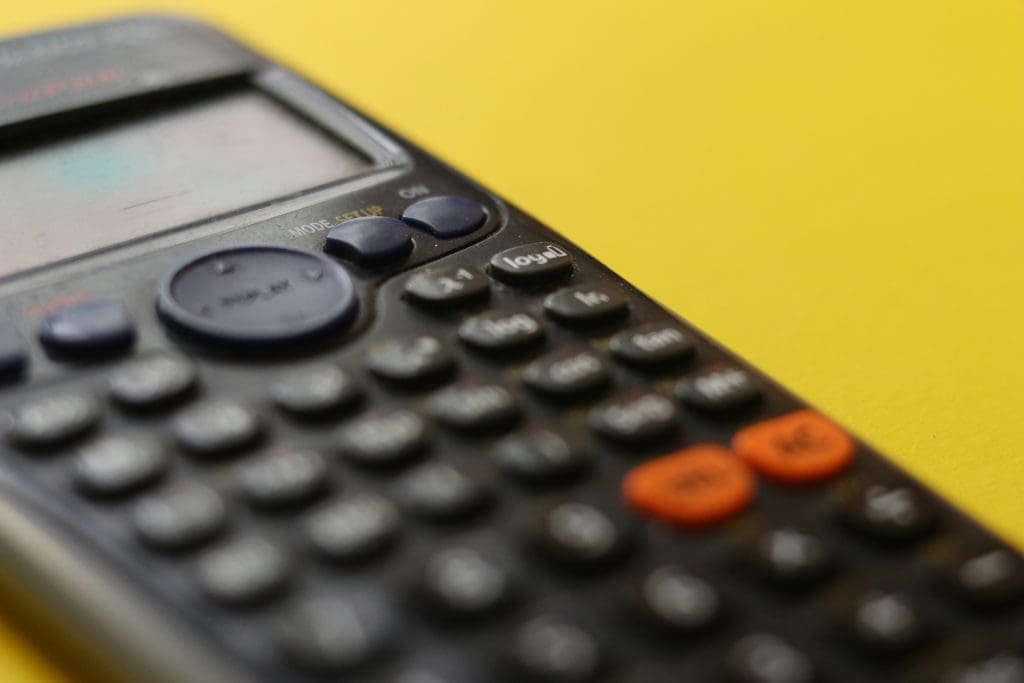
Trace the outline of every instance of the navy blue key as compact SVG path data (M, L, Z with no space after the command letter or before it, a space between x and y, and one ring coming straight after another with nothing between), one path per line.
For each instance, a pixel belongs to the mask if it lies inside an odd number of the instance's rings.
M435 237L447 239L469 234L482 226L486 220L487 214L483 206L475 201L460 196L436 196L420 200L408 207L402 215L402 220L418 228L425 230Z
M213 343L264 346L303 342L340 329L354 318L358 309L358 298L353 282L344 267L334 261L314 252L274 245L250 245L216 249L191 260L166 276L161 287L158 309L162 318L179 330Z
M27 355L21 339L17 332L14 328L4 325L0 325L0 379L5 379L17 376L24 371L27 361Z
M61 309L44 319L39 331L40 341L48 348L57 353L78 355L110 352L126 349L134 343L136 333L134 324L122 302L110 299L96 299Z
M402 260L410 253L413 247L412 232L406 224L397 219L386 217L364 217L347 221L330 230L326 238L325 251L368 267L382 266Z

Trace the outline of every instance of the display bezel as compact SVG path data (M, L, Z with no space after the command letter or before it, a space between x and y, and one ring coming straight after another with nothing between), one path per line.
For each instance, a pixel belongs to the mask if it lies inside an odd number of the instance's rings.
M346 106L284 68L273 66L242 76L201 84L205 88L233 89L242 86L251 88L281 105L299 118L337 140L340 145L350 148L370 162L368 169L340 179L305 189L282 198L278 196L212 216L168 227L151 233L0 276L0 289L5 291L34 286L51 278L73 276L77 268L88 269L247 225L301 209L386 180L411 166L410 158L399 145ZM175 91L158 93L161 98L174 98ZM72 111L64 116L73 116L79 113Z

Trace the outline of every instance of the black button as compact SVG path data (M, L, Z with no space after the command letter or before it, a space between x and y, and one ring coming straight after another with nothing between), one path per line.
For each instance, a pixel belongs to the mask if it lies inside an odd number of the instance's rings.
M280 621L276 630L277 645L285 659L297 668L319 675L331 675L345 672L367 664L385 652L391 644L393 627L391 615L375 594L366 590L360 590L344 596L335 593L307 598L289 610Z
M169 465L169 459L162 443L149 436L137 434L103 437L89 444L80 450L74 462L74 476L76 484L89 495L112 496L131 492L154 481L166 472Z
M362 391L356 380L346 371L334 365L322 364L289 371L276 379L270 386L270 394L275 403L284 410L297 416L319 416L351 406L361 395Z
M311 449L281 446L264 454L243 465L240 476L241 485L248 498L254 505L271 508L282 507L306 502L324 490L328 483L328 467L325 458L318 452Z
M227 510L223 500L214 490L202 485L180 485L144 499L134 507L133 518L136 529L143 541L155 547L166 550L179 550L199 544L213 537L223 529L227 520Z
M604 566L619 557L625 549L628 535L620 522L597 508L583 502L563 501L550 504L545 504L531 513L529 535L531 544L546 557L570 569L592 569Z
M564 324L576 326L590 325L608 321L625 315L629 308L629 299L619 291L598 286L585 285L563 289L548 296L544 303L545 310L551 317Z
M423 306L440 309L446 309L473 303L483 298L489 293L490 285L485 275L477 268L470 266L453 266L437 268L427 268L410 276L405 285L405 293L412 301Z
M589 683L597 678L603 666L603 658L599 642L589 631L560 617L546 615L535 618L521 626L516 633L512 644L514 661L524 678L514 679L538 683Z
M291 570L289 559L283 550L269 541L258 537L248 536L229 541L223 545L208 551L199 559L198 574L201 585L209 596L219 602L234 606L248 604L264 600L274 595L284 588L290 578Z
M756 532L748 541L743 555L750 566L767 581L783 588L796 590L808 588L828 576L834 568L834 561L831 551L820 537L793 527L783 526Z
M41 325L39 335L41 343L54 353L72 355L86 355L108 353L127 349L134 343L136 335L135 326L124 305L119 301L108 299L96 299L64 308L48 316Z
M32 398L12 410L7 416L7 436L16 445L28 448L41 448L53 446L80 436L95 427L100 417L100 407L94 396L86 391L71 390Z
M678 411L673 401L662 394L633 389L621 398L595 408L590 412L589 423L592 429L609 439L628 445L633 444L639 445L651 442L670 435L678 428L679 418Z
M455 359L450 348L436 337L424 335L405 339L386 339L375 342L370 348L367 355L367 365L373 373L387 380L400 384L415 385L437 380L449 374L455 368Z
M262 428L257 416L243 404L227 399L209 399L190 407L175 418L172 427L174 435L181 445L189 450L202 455L215 455L238 450L251 444L260 436Z
M413 249L412 233L408 226L400 220L387 217L363 217L349 220L329 230L324 248L327 252L350 260L364 267L378 267L404 260Z
M130 361L112 372L109 379L109 387L112 398L123 406L136 409L147 409L165 405L188 394L197 384L197 373L192 363L180 356L162 354Z
M393 678L388 679L389 683L478 683L489 680L481 675L477 666L466 660L465 656L461 656L457 653L438 656L437 652L430 652L424 657L425 661L417 661L413 664L404 666Z
M807 656L778 636L765 633L757 633L746 636L735 643L728 653L727 666L729 673L737 683L813 683L816 679L815 668Z
M451 428L467 431L480 431L501 429L510 425L520 417L519 403L511 392L502 385L487 383L473 376L439 391L428 400L427 409L430 415L439 422Z
M936 527L937 513L934 505L919 488L908 483L876 482L858 486L845 496L840 510L841 518L849 527L874 540L890 543L909 543L927 535Z
M431 520L442 521L456 520L477 512L489 501L490 492L484 476L474 469L440 462L433 462L422 465L407 474L398 482L397 493L402 504L415 514Z
M530 285L568 276L572 273L574 262L572 255L564 248L556 244L545 242L539 242L514 247L495 254L490 260L491 272L495 277L514 285Z
M979 658L967 665L951 672L942 679L942 683L1024 683L1024 657L1009 651L1003 651Z
M716 363L685 378L677 385L676 390L679 399L692 409L713 414L726 414L750 406L761 398L762 390L761 384L746 369L722 363Z
M512 351L537 344L544 338L544 330L540 321L529 313L508 311L490 311L466 320L459 328L459 337L461 341L480 351L496 353Z
M512 581L502 564L479 550L469 546L454 546L433 553L426 560L420 570L417 583L417 591L421 599L429 609L446 618L463 618L476 617L493 612L506 604L512 595Z
M210 342L235 345L266 346L308 341L345 326L353 320L358 308L358 299L352 279L341 265L316 253L282 246L254 245L219 249L193 259L171 273L162 283L158 309L164 319L177 328Z
M510 475L523 482L542 485L558 483L581 473L590 464L590 458L583 439L578 435L537 422L529 425L521 432L507 437L497 444L494 450L494 456L499 466Z
M656 627L679 633L688 634L704 630L720 619L723 610L721 597L716 589L705 579L675 566L667 565L653 570L642 579L636 587L637 601L642 616Z
M366 558L384 549L394 540L399 530L400 516L396 507L387 499L368 493L359 493L349 497L334 501L314 512L306 521L306 532L313 546L328 559L339 561L352 561Z
M609 384L611 377L606 363L596 354L588 350L562 348L557 350L530 364L523 373L523 382L532 389L552 397L563 398L580 397L590 399Z
M339 431L336 440L344 456L360 464L370 466L390 466L406 462L419 453L427 442L427 428L422 419L413 412L402 410L380 410L361 415L346 424Z
M408 207L402 214L402 220L439 238L448 239L469 234L482 226L487 219L487 212L480 203L467 198L456 196L435 196L419 200Z
M675 325L655 324L646 324L623 331L614 336L610 343L610 350L615 357L628 364L641 367L652 367L666 365L684 360L694 355L696 348L693 340L689 334Z
M856 597L847 609L846 628L856 644L878 655L897 655L904 654L922 642L927 634L926 623L915 604L906 595L879 591L870 591Z
M28 357L20 336L14 328L6 325L0 325L0 380L6 380L20 376L24 371L27 365Z
M1015 551L1005 546L995 545L971 552L957 549L944 558L937 568L944 589L951 589L962 601L975 608L996 610L1007 609L1020 604L1024 596L1024 559Z

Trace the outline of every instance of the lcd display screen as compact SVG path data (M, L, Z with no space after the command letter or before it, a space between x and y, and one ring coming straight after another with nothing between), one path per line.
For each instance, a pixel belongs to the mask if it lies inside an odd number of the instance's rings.
M92 125L76 131L46 131L46 141L36 146L22 138L15 149L0 148L0 277L172 228L248 207L337 181L373 168L369 160L342 142L259 91L244 88L169 106L138 116Z

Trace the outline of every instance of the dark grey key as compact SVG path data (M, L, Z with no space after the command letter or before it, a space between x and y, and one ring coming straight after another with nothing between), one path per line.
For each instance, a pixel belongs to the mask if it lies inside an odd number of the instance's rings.
M944 589L950 589L965 603L975 608L989 610L1009 609L1020 604L1024 597L1024 560L1019 553L1006 546L995 545L968 552L961 550L952 552L937 567Z
M548 559L569 569L593 569L606 566L612 561L620 557L626 546L628 535L620 522L597 508L583 502L564 501L551 504L543 504L530 515L528 532L532 545Z
M382 601L372 591L362 590L346 595L330 594L306 598L287 611L278 621L275 637L278 647L285 659L295 667L319 675L331 675L346 672L366 665L383 654L393 646L393 618Z
M590 413L588 421L592 429L606 438L628 445L639 445L651 442L669 435L679 428L679 414L674 402L662 394L640 390L632 390L623 396L593 409Z
M542 341L545 335L542 323L531 314L519 311L499 311L486 312L468 319L460 326L458 334L462 342L478 350L490 353L502 353L533 346Z
M338 432L336 441L343 455L357 463L369 466L390 466L407 462L423 450L427 440L427 428L423 420L413 412L402 410L380 410L361 415L346 423Z
M323 454L311 449L285 446L281 445L242 465L240 476L241 486L250 501L260 507L277 508L307 502L323 491L328 483L328 466Z
M615 357L625 363L640 367L653 367L678 362L690 357L695 353L696 347L690 335L677 326L670 324L646 324L623 331L614 336L610 343L610 350Z
M502 440L494 449L495 459L501 469L517 479L526 483L542 485L559 483L583 472L590 463L590 457L584 441L580 435L538 422L528 425L525 429Z
M755 571L770 582L784 588L798 590L812 587L832 572L835 567L833 555L819 536L788 526L765 529L751 538L745 552L746 561Z
M187 449L202 455L214 455L238 450L251 444L258 439L262 430L260 422L254 412L241 403L227 399L209 399L189 407L175 417L172 426L173 433L180 444Z
M522 625L515 634L513 644L514 661L526 681L541 683L587 683L596 679L603 667L601 648L596 638L587 630L562 618L551 616L540 616Z
M26 348L17 330L5 324L0 324L0 380L5 382L22 376L27 368L29 358Z
M655 569L641 580L636 588L637 602L642 616L656 626L673 632L688 633L704 630L720 619L723 610L721 598L717 590L705 579L675 566L667 565Z
M563 289L548 296L544 303L546 313L562 324L573 326L584 326L607 322L625 316L629 309L629 299L619 290L597 285L583 285Z
M109 377L109 390L112 398L122 405L130 408L143 409L165 405L186 395L195 388L197 381L197 374L193 364L181 356L170 354L162 354L133 360L115 369Z
M416 515L432 520L445 521L463 518L480 510L489 501L490 493L483 475L469 468L441 462L431 462L420 466L403 476L397 487L398 496L403 505Z
M413 386L438 380L452 372L455 367L455 358L451 350L445 343L433 336L423 335L404 339L385 339L372 344L367 355L367 365L372 372L382 378L400 385Z
M784 640L774 634L756 633L742 638L733 645L727 656L727 668L733 679L738 683L813 683L816 679L815 668L807 656Z
M846 494L840 508L841 518L847 525L868 538L890 544L902 544L916 541L934 530L937 524L937 511L935 505L917 486L902 482L869 482L852 490Z
M92 394L83 390L67 390L31 398L14 409L6 416L7 436L14 444L27 448L43 448L53 446L82 435L96 426L100 417L100 406Z
M682 402L692 409L710 414L726 415L752 405L760 399L763 391L761 384L751 373L742 368L722 363L716 363L684 378L676 387L676 394Z
M943 677L942 683L1024 683L1024 656L1006 651L989 655L978 659L963 667L959 668Z
M352 496L334 501L318 509L306 520L305 529L312 544L321 554L332 560L347 561L363 559L382 550L394 541L400 527L400 515L396 507L387 499L368 493L359 493Z
M221 496L207 486L196 484L179 484L174 487L143 499L133 509L133 521L136 529L143 541L152 546L167 550L184 549L205 542L220 532L227 523L227 508Z
M568 276L573 272L574 260L571 254L562 246L546 242L539 242L514 247L495 254L490 261L491 274L508 283L521 286L532 285Z
M437 392L427 401L427 410L434 419L443 424L454 429L476 432L501 429L510 425L520 417L520 406L514 395L503 386L485 382L475 377L471 377Z
M846 617L847 629L856 644L865 648L875 655L894 655L903 654L921 644L927 636L927 625L918 608L908 596L898 593L871 590L858 596L853 602Z
M523 381L528 387L546 395L559 398L593 398L610 383L610 374L607 366L603 359L589 350L563 348L550 353L528 365L523 374Z
M300 416L317 416L346 408L354 404L361 395L362 391L357 381L346 371L334 365L319 364L289 371L279 377L270 385L270 395L277 406L292 414Z
M227 605L238 606L262 601L278 593L286 586L291 574L290 562L285 552L275 544L265 539L253 536L247 536L231 540L224 544L208 551L200 558L197 570L199 580L205 592L214 600Z
M406 281L405 292L409 299L422 306L441 310L445 310L474 303L486 297L489 292L490 284L485 274L475 267L469 266L453 266L437 268L426 268L414 274Z
M454 546L435 552L427 558L419 573L417 589L421 599L428 608L443 618L464 618L477 617L493 612L506 604L512 593L512 579L501 564L475 548L468 546Z
M124 494L138 489L156 480L165 473L169 465L169 460L163 444L155 438L141 434L105 436L80 449L73 463L73 473L76 484L87 494L99 496L111 496Z

